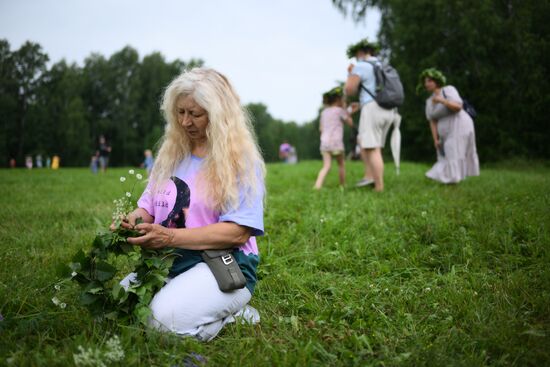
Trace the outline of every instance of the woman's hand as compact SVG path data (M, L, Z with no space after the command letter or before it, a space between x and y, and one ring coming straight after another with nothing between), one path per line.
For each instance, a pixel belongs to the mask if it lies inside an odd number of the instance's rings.
M128 214L126 217L123 217L121 222L120 227L127 229L134 229L136 222L137 218L142 218L143 222L149 223L153 223L154 218L150 215L142 208L137 208L137 209ZM113 231L117 230L113 222L110 226L109 229Z
M444 104L446 99L441 96L442 95L437 94L432 97L432 103L442 103Z
M349 75L351 73L355 65L351 63L350 63L347 69Z
M133 245L137 245L145 248L154 249L158 249L171 246L175 235L174 229L170 229L165 227L158 224L142 223L135 226L134 228L144 235L137 237L131 237L127 238L127 242Z

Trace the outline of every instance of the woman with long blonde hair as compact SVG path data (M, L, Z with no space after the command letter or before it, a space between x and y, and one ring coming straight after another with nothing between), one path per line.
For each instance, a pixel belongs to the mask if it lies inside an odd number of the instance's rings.
M165 132L152 170L149 184L138 202L138 208L127 216L122 226L139 230L143 236L128 239L129 243L147 248L174 247L179 255L172 266L167 283L154 297L150 305L152 313L150 324L154 327L182 335L190 335L202 340L211 340L236 313L249 317L252 322L259 320L257 311L247 305L252 295L256 281L256 268L259 259L255 236L263 235L263 207L265 166L256 141L248 113L242 107L238 96L227 78L215 70L206 68L194 68L179 75L166 87L160 108L166 121ZM222 267L227 265L231 276L242 277L242 284L234 289L222 289L218 273L215 277L212 265L203 262L204 253L226 253L219 260ZM138 217L142 218L144 223L135 225ZM122 282L132 282L131 275ZM231 263L238 264L236 268L230 269ZM208 251L204 250L230 250L226 251Z

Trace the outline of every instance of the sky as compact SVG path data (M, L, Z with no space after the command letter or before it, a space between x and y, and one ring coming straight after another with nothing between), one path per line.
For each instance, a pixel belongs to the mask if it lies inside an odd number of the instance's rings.
M331 0L194 0L85 0L0 0L0 37L8 40L12 50L16 50L27 40L39 43L54 63L62 59L82 65L84 59L95 51L107 57L129 45L136 49L141 57L156 51L161 52L167 60L199 58L205 60L205 65L223 73L231 80L243 103L264 103L273 117L286 121L304 123L315 119L321 104L321 94L335 86L337 81L345 80L349 63L345 53L347 46L365 37L376 39L380 21L380 13L373 9L362 23L356 24L349 17L345 18L332 4Z

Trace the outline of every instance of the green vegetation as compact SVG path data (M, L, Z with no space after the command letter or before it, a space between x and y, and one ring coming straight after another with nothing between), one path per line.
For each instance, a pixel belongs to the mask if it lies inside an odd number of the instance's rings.
M135 49L128 46L108 57L95 53L86 58L82 66L61 60L47 67L48 56L38 43L27 42L16 50L11 50L7 40L0 38L0 167L7 167L11 158L16 159L18 167L24 167L24 156L41 154L43 158L56 154L60 156L63 166L86 166L98 147L98 137L104 134L113 148L111 159L112 165L137 165L143 161L143 150L153 149L164 131L164 122L159 111L159 102L164 89L172 79L185 69L203 65L203 60L193 59L186 62L180 60L166 61L162 53L156 52L141 57ZM254 118L255 129L267 161L278 161L278 148L284 139L295 145L301 158L318 158L318 122L311 122L300 126L293 122L285 122L274 118L268 113L266 105L254 103L247 106ZM318 98L321 105L321 90Z
M338 188L336 174L332 171L322 192L311 191L320 162L304 162L294 166L268 165L268 197L265 218L267 235L259 240L261 259L258 287L251 303L261 312L262 322L255 326L229 324L213 342L202 344L191 339L165 335L111 322L96 323L78 302L78 287L66 282L57 290L56 265L69 262L75 251L88 249L98 227L109 224L113 199L121 195L118 177L127 171L120 169L94 176L84 169L40 170L0 170L0 248L0 314L0 365L27 366L65 366L86 359L79 348L91 349L106 362L120 360L119 365L182 366L195 353L207 359L207 365L257 366L444 365L499 365L538 366L550 364L550 230L550 167L525 164L518 168L502 166L483 169L481 176L453 186L442 186L423 178L427 165L404 163L400 177L394 174L391 164L386 168L386 193L378 194L366 189ZM359 162L348 164L348 180L352 183L362 174Z
M401 128L404 137L403 154L407 160L429 159L432 153L431 136L426 134L427 124L423 112L426 95L417 95L415 89L420 71L433 66L445 73L448 83L456 86L461 95L474 105L478 113L476 120L476 132L479 152L485 161L521 156L550 159L550 132L546 108L550 103L550 49L549 45L550 23L550 2L533 0L518 1L482 0L414 0L331 0L336 7L357 21L362 21L370 6L379 7L381 14L381 23L378 37L382 47L382 57L387 58L400 74L405 90L405 102L400 111L404 122Z

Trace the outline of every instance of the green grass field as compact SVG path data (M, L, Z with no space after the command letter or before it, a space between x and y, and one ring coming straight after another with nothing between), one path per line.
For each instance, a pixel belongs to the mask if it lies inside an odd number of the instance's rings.
M118 177L128 171L119 168L95 177L86 169L38 170L0 170L0 314L0 365L27 366L74 366L73 356L79 348L102 348L112 335L119 335L125 355L119 366L190 366L185 361L192 352L205 357L207 366L452 366L550 365L550 168L541 165L501 166L482 169L482 175L453 186L442 186L423 178L428 165L405 163L398 177L390 165L386 169L386 192L379 194L368 189L338 188L335 167L321 192L311 190L321 162L305 162L294 166L268 165L268 195L265 219L267 235L259 240L261 255L259 282L251 304L259 310L263 321L257 326L229 324L216 339L208 344L113 323L97 323L76 303L77 286L65 283L56 291L56 264L68 262L76 250L89 247L99 223L109 224L113 200L122 193ZM348 182L353 183L361 175L361 165L352 163L348 165ZM68 304L65 309L58 308L51 300L55 295Z

